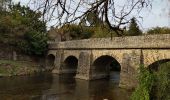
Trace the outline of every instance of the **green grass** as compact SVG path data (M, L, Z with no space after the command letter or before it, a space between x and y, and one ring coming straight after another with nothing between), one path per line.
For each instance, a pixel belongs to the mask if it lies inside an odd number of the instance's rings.
M32 73L40 71L40 67L39 69L38 66L37 67L34 63L23 61L19 61L5 60L0 60L0 76L8 76L19 75L32 74Z

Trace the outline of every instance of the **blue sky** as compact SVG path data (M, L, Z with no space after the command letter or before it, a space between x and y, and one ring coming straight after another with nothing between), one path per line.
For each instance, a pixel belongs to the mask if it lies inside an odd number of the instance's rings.
M170 27L170 2L167 1L169 0L153 0L152 10L150 11L149 11L146 9L143 10L140 15L143 17L143 20L140 20L139 18L140 25L141 23L140 27L143 29L141 30L146 30L150 28L158 26L162 27L166 26L164 27ZM25 3L26 5L29 0L13 0L15 3L20 1L22 5L23 4L24 5Z

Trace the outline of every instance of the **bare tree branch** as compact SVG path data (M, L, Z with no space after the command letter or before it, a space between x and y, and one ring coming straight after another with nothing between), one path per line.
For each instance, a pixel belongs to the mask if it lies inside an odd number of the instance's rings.
M89 13L93 13L96 14L96 18L102 19L101 20L102 22L108 25L110 29L114 30L117 34L118 36L122 36L123 35L123 31L122 26L123 26L127 25L132 17L136 17L132 14L135 13L139 14L142 9L145 8L149 8L152 2L151 1L153 0L30 0L33 1L42 2L42 1L45 3L40 3L38 8L37 6L37 9L43 13L43 19L50 20L52 19L57 21L57 26L60 26L64 24L71 23L79 23L81 20L89 15ZM118 4L117 2L122 2ZM124 4L121 3L123 2Z

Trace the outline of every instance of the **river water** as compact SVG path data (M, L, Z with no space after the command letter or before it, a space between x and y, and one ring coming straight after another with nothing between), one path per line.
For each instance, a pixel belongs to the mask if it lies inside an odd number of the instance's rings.
M119 78L119 74L115 72L110 75L111 76L110 78L92 81L81 80L79 79L74 79L72 74L56 75L57 74L43 73L37 75L27 76L20 76L0 78L0 100L129 100L129 98L131 94L131 92L124 89L119 88L118 86Z

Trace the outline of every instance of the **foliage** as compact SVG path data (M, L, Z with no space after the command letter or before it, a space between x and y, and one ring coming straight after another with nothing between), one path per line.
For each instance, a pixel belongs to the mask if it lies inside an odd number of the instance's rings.
M99 26L95 27L93 27L94 32L93 37L95 38L99 38L108 37L110 35L108 30L106 28Z
M81 22L80 25L74 24L67 24L58 29L57 30L57 34L60 34L60 36L68 36L72 39L71 40L83 39L94 38L100 38L109 37L111 33L113 36L117 36L115 32L110 30L108 27L101 25L96 25L96 23L94 27L94 25L92 26L81 25L83 24Z
M138 78L139 82L139 85L138 86L133 93L131 97L131 100L150 100L150 94L151 96L150 92L151 94L152 87L154 83L155 75L154 77L153 73L150 73L148 69L147 71L146 67L145 69L144 66L140 66L139 71L140 71L139 74Z
M83 34L82 39L86 39L90 38L94 35L94 31L93 27L83 26L81 26L82 30L82 36Z
M82 26L88 26L88 30L89 29L93 31L93 33L92 37L95 38L102 38L112 36L117 36L117 34L112 30L111 30L105 22L101 22L103 21L98 17L98 13L95 13L95 10L94 12L90 12L85 16L84 16L83 20L82 18L79 24Z
M41 14L40 12L36 12L32 10L29 7L21 6L19 2L18 4L9 6L9 11L3 11L3 12L0 16L0 40L1 42L12 46L16 48L17 46L17 50L23 51L24 52L28 54L42 55L45 51L47 46L46 40L47 42L46 29L46 23L40 20L41 16Z
M156 28L149 29L147 32L147 34L170 34L170 28L166 27L154 27Z
M170 84L169 86L170 82L170 62L166 63L165 63L159 66L159 68L158 72L155 72L155 73L157 77L157 79L155 83L156 83L155 85L156 89L154 90L155 92L153 95L153 99L162 100L170 100L170 94L169 96L170 90Z
M69 33L70 36L73 40L81 38L81 34L82 36L81 32L82 34L81 30L82 31L81 27L79 27L79 26L75 24L71 24L71 25L68 24L66 25L61 28L63 34L64 33Z
M25 40L23 41L19 41L17 44L17 45L19 48L20 49L25 52L29 54L31 54L42 55L45 51L47 47L47 42L46 44L47 38L45 33L43 34L44 33L39 33L35 31L35 32L32 31L30 32L25 33Z
M116 31L111 30L107 24L102 22L100 18L99 19L97 14L93 12L89 12L83 19L82 18L80 22L77 26L77 24L66 24L61 27L57 30L57 33L60 34L61 37L66 36L64 37L69 36L72 40L79 39L96 38L101 38L113 36L119 36L114 32ZM66 40L65 38L62 40Z
M166 62L168 63L161 64L159 65L158 70L159 71L153 72L154 71L149 71L149 70L141 66L140 69L138 80L139 80L139 85L133 93L131 97L132 100L169 100L170 98L170 94L169 96L170 90L170 62Z
M83 26L75 24L67 24L61 27L62 28L57 29L57 34L60 34L60 36L68 36L72 39L70 40L84 39L90 38L92 36L93 32L92 28L90 27Z
M113 36L117 36L117 34L113 31L108 28L109 27L103 26L95 26L97 27L93 27L94 32L92 37L95 38L101 38Z
M127 30L127 35L131 36L135 36L142 35L142 31L140 30L138 24L137 26L136 19L134 18L132 18L130 24L128 32Z

